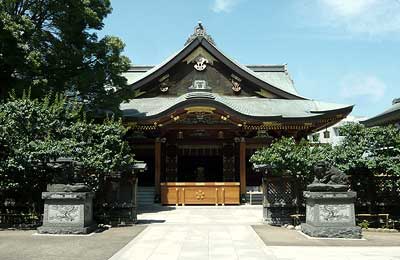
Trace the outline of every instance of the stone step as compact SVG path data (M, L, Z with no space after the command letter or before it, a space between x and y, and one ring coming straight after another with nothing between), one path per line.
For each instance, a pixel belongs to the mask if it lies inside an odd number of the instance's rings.
M155 192L154 187L140 187L138 188L137 197L137 203L139 207L142 206L153 205L154 203Z
M252 205L261 205L263 201L263 194L261 193L255 193L251 194L251 203L250 200L250 195L248 192L246 195L246 202Z
M154 195L156 193L152 192L139 192L137 193L138 195L147 196Z
M154 191L155 189L155 187L145 187L139 186L138 189L138 191L143 190L143 191L147 190L151 190Z
M154 186L152 187L151 185L150 187L146 186L139 186L137 192L137 203L139 207L142 206L149 206L154 204L155 190Z

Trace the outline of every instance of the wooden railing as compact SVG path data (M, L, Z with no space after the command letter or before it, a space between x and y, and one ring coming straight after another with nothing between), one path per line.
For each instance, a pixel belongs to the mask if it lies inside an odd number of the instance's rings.
M162 204L169 205L215 205L236 204L240 204L240 182L165 182L161 184L161 200Z

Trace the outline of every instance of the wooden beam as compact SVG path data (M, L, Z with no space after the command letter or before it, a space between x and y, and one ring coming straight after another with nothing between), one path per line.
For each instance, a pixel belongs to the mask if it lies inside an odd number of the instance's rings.
M159 197L160 195L160 186L161 168L161 142L160 138L156 138L155 143L155 189L156 197Z
M245 196L246 192L246 145L245 138L242 137L240 140L240 153L239 157L240 163L240 193L242 197Z

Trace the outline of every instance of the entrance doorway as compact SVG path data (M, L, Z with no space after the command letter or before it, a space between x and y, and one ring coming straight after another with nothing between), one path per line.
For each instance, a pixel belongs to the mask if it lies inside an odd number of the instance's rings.
M178 156L178 182L223 182L223 161L222 156Z

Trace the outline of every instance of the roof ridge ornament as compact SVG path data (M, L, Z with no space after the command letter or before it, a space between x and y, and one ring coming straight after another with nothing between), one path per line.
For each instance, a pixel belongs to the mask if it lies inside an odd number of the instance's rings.
M198 37L203 37L209 42L214 45L216 45L213 39L206 31L206 30L203 25L201 21L198 21L198 23L196 27L194 29L194 33L191 35L189 37L185 43L185 45L187 45L191 42Z

